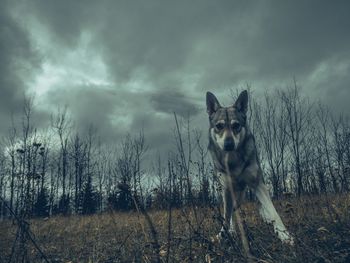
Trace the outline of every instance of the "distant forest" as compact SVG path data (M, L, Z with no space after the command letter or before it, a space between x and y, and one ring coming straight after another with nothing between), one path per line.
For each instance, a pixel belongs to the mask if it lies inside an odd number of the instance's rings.
M158 154L148 149L147 139L142 130L135 134L126 134L122 142L115 145L109 145L102 143L97 130L92 127L83 134L76 131L67 109L58 110L52 117L47 132L41 132L32 124L34 101L26 98L23 104L22 116L14 117L13 126L9 128L9 133L1 140L0 163L0 218L13 216L10 211L17 215L28 217L76 214L90 214L105 211L110 209L124 211L135 209L163 209L190 205L205 206L217 203L220 198L217 181L207 149L207 131L192 127L190 119L180 118L174 112L174 125L173 129L174 149L167 154ZM336 113L320 102L312 101L303 95L296 83L294 86L268 92L264 96L257 98L251 92L248 116L250 128L255 136L265 181L270 186L272 197L296 196L348 192L350 185L350 128L348 116Z

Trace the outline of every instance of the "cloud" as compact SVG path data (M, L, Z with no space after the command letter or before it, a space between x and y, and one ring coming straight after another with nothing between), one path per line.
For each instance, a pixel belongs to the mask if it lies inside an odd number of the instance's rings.
M94 127L104 141L108 141L115 137L115 134L120 134L120 127L117 131L110 120L114 118L114 106L116 102L116 96L109 90L102 87L89 85L85 86L79 85L81 86L57 86L46 95L44 100L41 100L48 105L56 105L50 109L51 113L55 114L59 108L67 107L71 120L75 124L75 128L84 135L90 126Z
M28 8L39 22L47 26L53 39L60 43L62 48L71 49L78 46L82 34L89 32L92 36L90 48L101 55L108 68L111 77L118 83L128 82L141 77L152 83L156 90L171 86L186 87L183 79L189 76L197 76L198 93L208 89L224 89L246 82L262 86L289 80L294 76L304 80L320 63L335 55L341 57L348 52L350 37L347 33L350 23L347 12L350 4L344 0L334 6L327 1L289 1L282 3L275 1L256 2L252 1L223 1L219 3L208 1L182 1L168 2L153 0L151 1L104 1L97 3L93 1L32 1Z
M151 96L151 102L155 110L159 112L163 112L172 114L175 112L184 117L193 115L198 113L198 109L196 105L194 105L186 95L179 92L179 91L174 90L172 91L162 91L154 92Z
M304 88L304 92L315 99L322 99L337 111L350 112L350 104L345 101L350 97L348 70L350 66L349 1L343 1L333 4L326 1L226 1L214 2L209 0L181 1L114 1L110 0L98 1L53 1L36 0L23 2L11 1L0 11L2 32L0 49L3 63L0 69L2 94L6 96L0 107L16 109L18 95L27 89L23 82L24 70L17 67L24 62L35 66L27 68L28 76L34 76L42 111L48 113L54 111L58 104L69 104L78 126L84 127L91 122L97 126L107 141L118 140L118 136L130 131L136 131L144 127L154 147L162 147L169 142L169 131L173 124L172 112L176 111L181 116L190 115L195 125L202 130L206 130L205 111L205 92L210 89L225 103L232 88L239 88L249 82L257 95L262 94L266 88L287 86L294 76ZM35 61L41 65L41 71L37 71Z
M11 13L11 9L8 2L4 1L1 6L0 13L0 87L0 133L5 133L11 125L11 113L15 114L21 112L25 91L27 87L27 80L29 80L39 67L40 60L36 53L33 49L30 42L27 31L23 29L19 23L14 19Z
M348 103L350 96L350 59L345 58L341 59L336 58L332 58L319 65L308 77L305 82L305 85L312 88L310 90L306 90L304 85L304 92L311 97L326 103L335 113L348 113L350 109Z

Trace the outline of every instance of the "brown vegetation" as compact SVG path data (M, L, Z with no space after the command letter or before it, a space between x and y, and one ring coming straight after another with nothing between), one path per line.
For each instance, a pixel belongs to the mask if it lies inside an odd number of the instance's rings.
M30 223L32 232L50 262L158 262L224 262L244 262L239 243L235 238L219 245L212 239L220 229L220 216L218 210L213 208L195 208L195 214L192 208L177 209L172 211L171 225L169 229L169 211L150 211L149 215L157 233L158 248L154 243L148 224L142 214L135 212L119 213L114 212L84 216L54 217L47 219L32 219ZM295 247L284 245L275 237L272 227L262 222L254 203L246 203L241 212L244 219L253 255L263 262L350 262L350 195L339 195L326 197L311 197L291 200L277 201L275 205L295 238ZM17 227L10 221L5 221L0 223L0 262L8 262L16 233ZM29 258L31 262L41 262L40 254L28 243Z

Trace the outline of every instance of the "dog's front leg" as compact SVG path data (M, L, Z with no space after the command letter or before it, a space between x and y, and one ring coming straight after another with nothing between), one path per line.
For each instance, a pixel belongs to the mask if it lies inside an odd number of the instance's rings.
M256 196L260 203L261 204L260 213L264 220L269 223L272 223L275 231L281 241L293 245L294 242L292 237L287 230L282 221L273 204L267 189L264 183L261 181L256 188L255 191Z
M225 174L220 174L222 189L222 194L224 210L224 220L223 225L218 235L219 239L224 237L227 230L231 235L236 235L236 230L234 220L236 213L239 213L238 209L240 205L242 199L244 195L244 192L240 190L235 192L236 188L234 185L231 177ZM233 194L235 194L235 202L233 202Z
M219 240L226 236L227 235L227 231L231 232L234 231L234 226L232 222L233 202L232 201L231 189L230 188L232 184L232 178L230 178L227 174L223 173L218 173L218 178L220 179L220 183L222 188L221 192L222 194L224 211L223 220L224 218L223 225L217 237Z
M223 201L224 207L224 220L223 225L218 235L218 238L221 239L225 236L227 229L230 233L234 227L232 223L232 219L233 205L231 193L230 189L227 184L224 184L224 186L222 192ZM225 229L226 227L226 231Z

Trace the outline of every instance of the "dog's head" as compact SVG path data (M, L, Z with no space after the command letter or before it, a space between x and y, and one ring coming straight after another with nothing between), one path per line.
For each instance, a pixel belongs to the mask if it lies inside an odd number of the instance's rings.
M231 151L236 150L243 141L247 132L246 123L246 115L248 107L248 94L245 89L239 96L235 103L229 107L222 107L215 96L211 92L207 92L206 97L207 111L209 116L210 128L210 135L214 143L222 150L227 151Z

